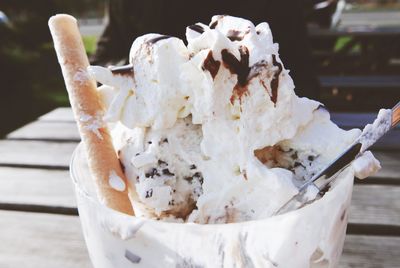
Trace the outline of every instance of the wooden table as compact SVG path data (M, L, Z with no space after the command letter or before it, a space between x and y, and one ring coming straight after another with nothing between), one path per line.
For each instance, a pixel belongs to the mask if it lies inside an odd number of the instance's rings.
M35 121L9 134L5 140L0 141L0 267L92 267L84 243L77 212L75 198L68 171L68 167L71 155L80 139L69 108L58 108ZM382 161L383 168L375 177L362 181L357 181L355 185L346 240L340 267L389 268L400 267L400 130L396 129L374 148L375 156ZM375 114L334 114L333 119L345 128L359 127L373 120Z

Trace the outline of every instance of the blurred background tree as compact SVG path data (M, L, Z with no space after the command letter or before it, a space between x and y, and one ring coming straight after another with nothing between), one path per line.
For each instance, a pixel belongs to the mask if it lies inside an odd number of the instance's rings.
M92 54L96 48L96 42L105 25L104 21L105 9L109 0L74 0L70 1L60 0L0 0L0 137L13 130L33 120L39 116L57 107L70 105L53 47L47 23L49 17L58 13L68 13L77 17L82 27L83 39L88 55ZM399 97L400 73L400 23L397 17L400 12L400 0L346 0L346 10L350 9L355 12L344 13L338 21L338 25L329 26L330 20L326 22L325 28L309 28L310 41L312 46L313 59L317 64L317 74L326 78L327 84L321 83L322 100L331 110L356 111L374 111L383 106L390 107ZM302 0L311 7L317 3L322 2L331 3L339 0ZM371 78L372 75L379 81L370 81L376 86L365 88L365 78ZM357 91L353 85L342 85L345 77L350 78L351 83L357 82ZM350 33L355 29L362 32L358 35ZM311 27L313 22L308 17ZM3 16L2 11L7 17Z
M34 1L12 0L1 0L0 5L0 10L9 18L0 23L0 83L1 87L0 110L0 136L32 120L42 114L58 106L68 106L68 101L59 67L56 58L47 24L48 18L56 13L68 13L80 18L100 18L104 16L105 1L93 0L68 1L60 0L42 0ZM95 40L87 38L89 52L93 52Z

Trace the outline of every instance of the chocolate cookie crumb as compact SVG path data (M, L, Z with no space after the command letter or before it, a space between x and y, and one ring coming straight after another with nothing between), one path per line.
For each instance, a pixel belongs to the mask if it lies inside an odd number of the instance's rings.
M145 198L149 198L152 197L153 193L153 189L151 189L147 191L146 192Z
M174 176L175 174L171 172L170 171L167 167L166 169L163 169L162 172L164 175L170 176Z
M129 260L130 262L135 263L140 263L141 259L141 257L140 257L128 250L126 250L125 253L125 258Z

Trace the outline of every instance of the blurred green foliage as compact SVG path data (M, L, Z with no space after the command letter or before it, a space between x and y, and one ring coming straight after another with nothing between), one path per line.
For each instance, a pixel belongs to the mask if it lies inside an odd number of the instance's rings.
M85 0L76 1L50 0L25 1L19 0L3 0L0 6L1 11L5 13L9 19L9 24L0 24L0 83L1 87L0 108L0 136L36 118L40 115L56 107L69 105L60 68L57 61L47 23L50 16L60 13L68 13L78 17L103 17L105 1ZM96 37L84 37L85 45L88 53L93 53L96 45Z
M348 36L342 36L337 39L334 47L334 51L335 53L339 52L347 46L353 39L352 37ZM361 48L360 44L358 44L354 46L353 45L350 51L352 53L360 53Z
M96 49L97 39L99 39L95 36L83 36L83 41L86 51L87 54L90 55L94 54L94 53Z

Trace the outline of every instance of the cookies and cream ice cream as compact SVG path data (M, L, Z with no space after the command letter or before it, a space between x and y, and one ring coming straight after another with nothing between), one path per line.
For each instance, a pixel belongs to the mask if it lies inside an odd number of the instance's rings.
M89 67L89 71L101 85L98 89L107 108L104 119L112 129L112 138L131 188L135 188L139 198L133 205L136 216L173 221L203 223L228 223L268 218L298 191L297 187L330 162L359 136L360 130L344 131L331 122L329 114L319 102L296 96L292 79L279 58L278 44L273 43L271 31L266 22L255 26L248 20L227 16L214 16L209 25L198 23L186 28L187 45L178 38L156 34L148 34L135 39L130 52L130 65L117 68ZM364 177L375 170L379 163L369 153L358 166L357 172Z

